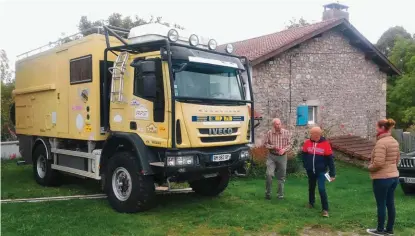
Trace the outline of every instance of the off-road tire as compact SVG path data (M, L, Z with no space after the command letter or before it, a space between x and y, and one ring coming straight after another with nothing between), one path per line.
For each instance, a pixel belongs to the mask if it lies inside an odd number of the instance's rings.
M405 183L400 183L402 189L404 193L404 194L409 195L414 195L415 193L415 187L414 185L410 185Z
M229 172L224 172L219 175L215 177L211 178L205 178L190 182L189 183L190 187L196 192L194 193L204 196L210 196L210 197L219 195L221 193L227 188L229 182L230 176Z
M136 159L130 152L119 152L110 158L108 162L107 169L105 187L109 203L114 210L123 213L134 213L149 210L155 206L155 189L153 176L140 175ZM120 200L114 191L112 180L114 172L118 167L121 167L128 171L131 178L131 192L126 200Z
M58 171L51 168L52 160L48 160L47 158L48 154L46 149L44 145L37 145L33 153L33 165L32 163L34 177L35 181L39 184L43 186L59 186L61 183L61 175ZM43 158L45 161L45 173L43 177L39 175L37 167L38 167L37 163L39 158Z

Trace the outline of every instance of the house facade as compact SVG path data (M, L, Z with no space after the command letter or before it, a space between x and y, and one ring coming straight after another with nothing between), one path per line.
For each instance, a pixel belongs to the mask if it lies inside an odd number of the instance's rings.
M330 135L356 135L369 138L375 136L375 125L376 121L386 116L386 87L388 75L400 74L398 70L365 38L348 22L348 13L344 11L344 5L336 4L325 5L322 22L234 43L235 53L241 56L245 56L250 60L252 67L252 75L255 104L255 111L262 115L263 120L256 130L256 139L261 141L261 136L271 127L272 119L277 117L294 132L299 140L303 139L310 125L319 125Z

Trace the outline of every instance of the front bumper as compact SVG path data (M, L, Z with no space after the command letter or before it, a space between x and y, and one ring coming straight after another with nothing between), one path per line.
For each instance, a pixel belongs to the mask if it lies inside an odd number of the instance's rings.
M407 177L408 178L415 179L415 168L408 168L400 167L398 168L399 174L399 182L402 183L410 185L415 185L415 183L412 182L414 181L408 182L410 181L405 181Z
M408 182L404 180L408 177L399 177L399 182L402 184L408 185L415 186L415 182Z
M208 148L192 149L168 150L166 152L166 156L195 156L195 162L193 165L171 166L167 166L166 159L165 160L164 171L168 176L176 174L193 173L197 173L204 174L236 169L240 167L244 164L246 160L240 160L240 153L243 151L248 151L249 147L246 145L235 145L233 146L222 147ZM230 159L226 161L214 162L211 157L218 154L231 154Z

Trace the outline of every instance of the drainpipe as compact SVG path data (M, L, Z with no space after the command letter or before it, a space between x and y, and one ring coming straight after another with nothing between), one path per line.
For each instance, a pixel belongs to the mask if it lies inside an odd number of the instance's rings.
M297 57L298 53L294 53L290 55L289 60L289 116L288 121L291 126L292 109L292 60L296 55Z
M292 106L292 59L294 55L295 54L291 54L289 58L289 113L288 122L291 126L291 122Z

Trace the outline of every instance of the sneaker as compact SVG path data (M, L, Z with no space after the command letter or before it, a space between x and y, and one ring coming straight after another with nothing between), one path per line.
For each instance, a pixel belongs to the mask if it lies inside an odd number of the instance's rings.
M267 196L269 195L265 196L266 201L267 200L271 200L271 196Z
M322 216L328 218L329 216L329 215L328 211L324 210L322 212Z
M309 203L306 205L306 208L313 209L314 207L314 205Z
M277 198L281 200L284 199L284 196L278 196Z
M376 229L368 229L365 231L371 235L379 236L386 235L387 235L387 233L383 231L379 231Z
M391 236L393 236L394 235L393 231L385 231L386 235Z

